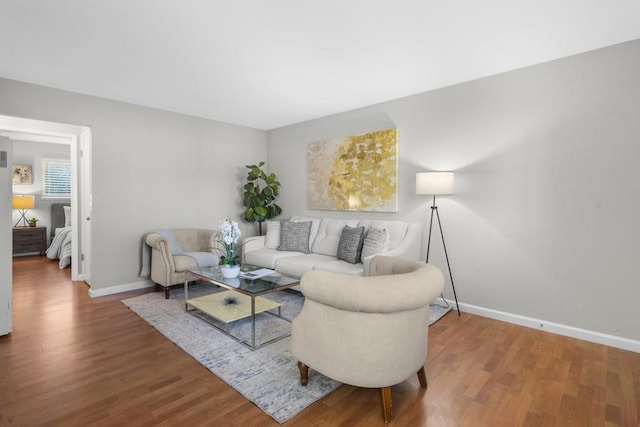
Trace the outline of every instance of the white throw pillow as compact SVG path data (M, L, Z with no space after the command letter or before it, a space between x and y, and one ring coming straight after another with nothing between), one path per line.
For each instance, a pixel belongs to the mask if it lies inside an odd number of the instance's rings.
M63 206L63 209L65 217L65 227L67 227L71 226L71 210L70 206Z
M373 227L369 227L366 233L364 240L361 254L361 258L364 259L370 256L387 251L389 246L389 239L387 230Z
M265 247L271 249L277 249L280 245L281 223L280 221L265 221L267 226L265 241Z

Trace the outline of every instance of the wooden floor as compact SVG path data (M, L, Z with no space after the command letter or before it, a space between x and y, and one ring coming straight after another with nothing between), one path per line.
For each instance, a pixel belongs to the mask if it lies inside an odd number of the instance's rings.
M59 271L57 263L42 257L23 257L14 260L14 310L13 333L0 339L0 425L39 426L273 426L277 423L162 336L121 303L120 299L136 295L142 291L90 299L86 284L70 281L69 269ZM430 328L429 353L426 368L429 390L420 389L416 376L393 388L394 426L636 426L640 424L640 354L625 351L508 324L464 313L459 317L452 312ZM382 426L377 391L344 385L283 425L289 426Z

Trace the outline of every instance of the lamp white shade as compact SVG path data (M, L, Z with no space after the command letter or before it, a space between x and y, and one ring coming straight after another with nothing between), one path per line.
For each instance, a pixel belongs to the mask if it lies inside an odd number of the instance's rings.
M437 195L445 195L454 194L454 172L422 172L420 173L416 173L416 194Z
M35 205L34 200L35 202L35 196L31 195L13 195L12 200L12 208L15 209L24 210L33 209Z

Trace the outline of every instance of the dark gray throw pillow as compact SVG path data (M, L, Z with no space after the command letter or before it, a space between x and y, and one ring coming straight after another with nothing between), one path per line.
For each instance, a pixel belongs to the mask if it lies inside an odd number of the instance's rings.
M343 260L352 264L355 264L361 261L361 254L364 237L365 227L353 227L345 226L342 231L337 250L337 257L339 260Z
M303 222L281 221L280 244L277 249L280 251L290 251L301 252L307 254L309 253L309 239L312 222Z

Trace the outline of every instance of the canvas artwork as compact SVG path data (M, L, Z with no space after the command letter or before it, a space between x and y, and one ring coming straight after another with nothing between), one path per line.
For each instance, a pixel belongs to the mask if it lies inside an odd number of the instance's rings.
M326 210L398 212L398 152L397 129L388 129L359 135L321 141L309 144L308 151L308 165L307 198L309 209Z
M29 185L33 184L33 174L31 165L21 164L13 164L13 173L12 184L17 185Z

